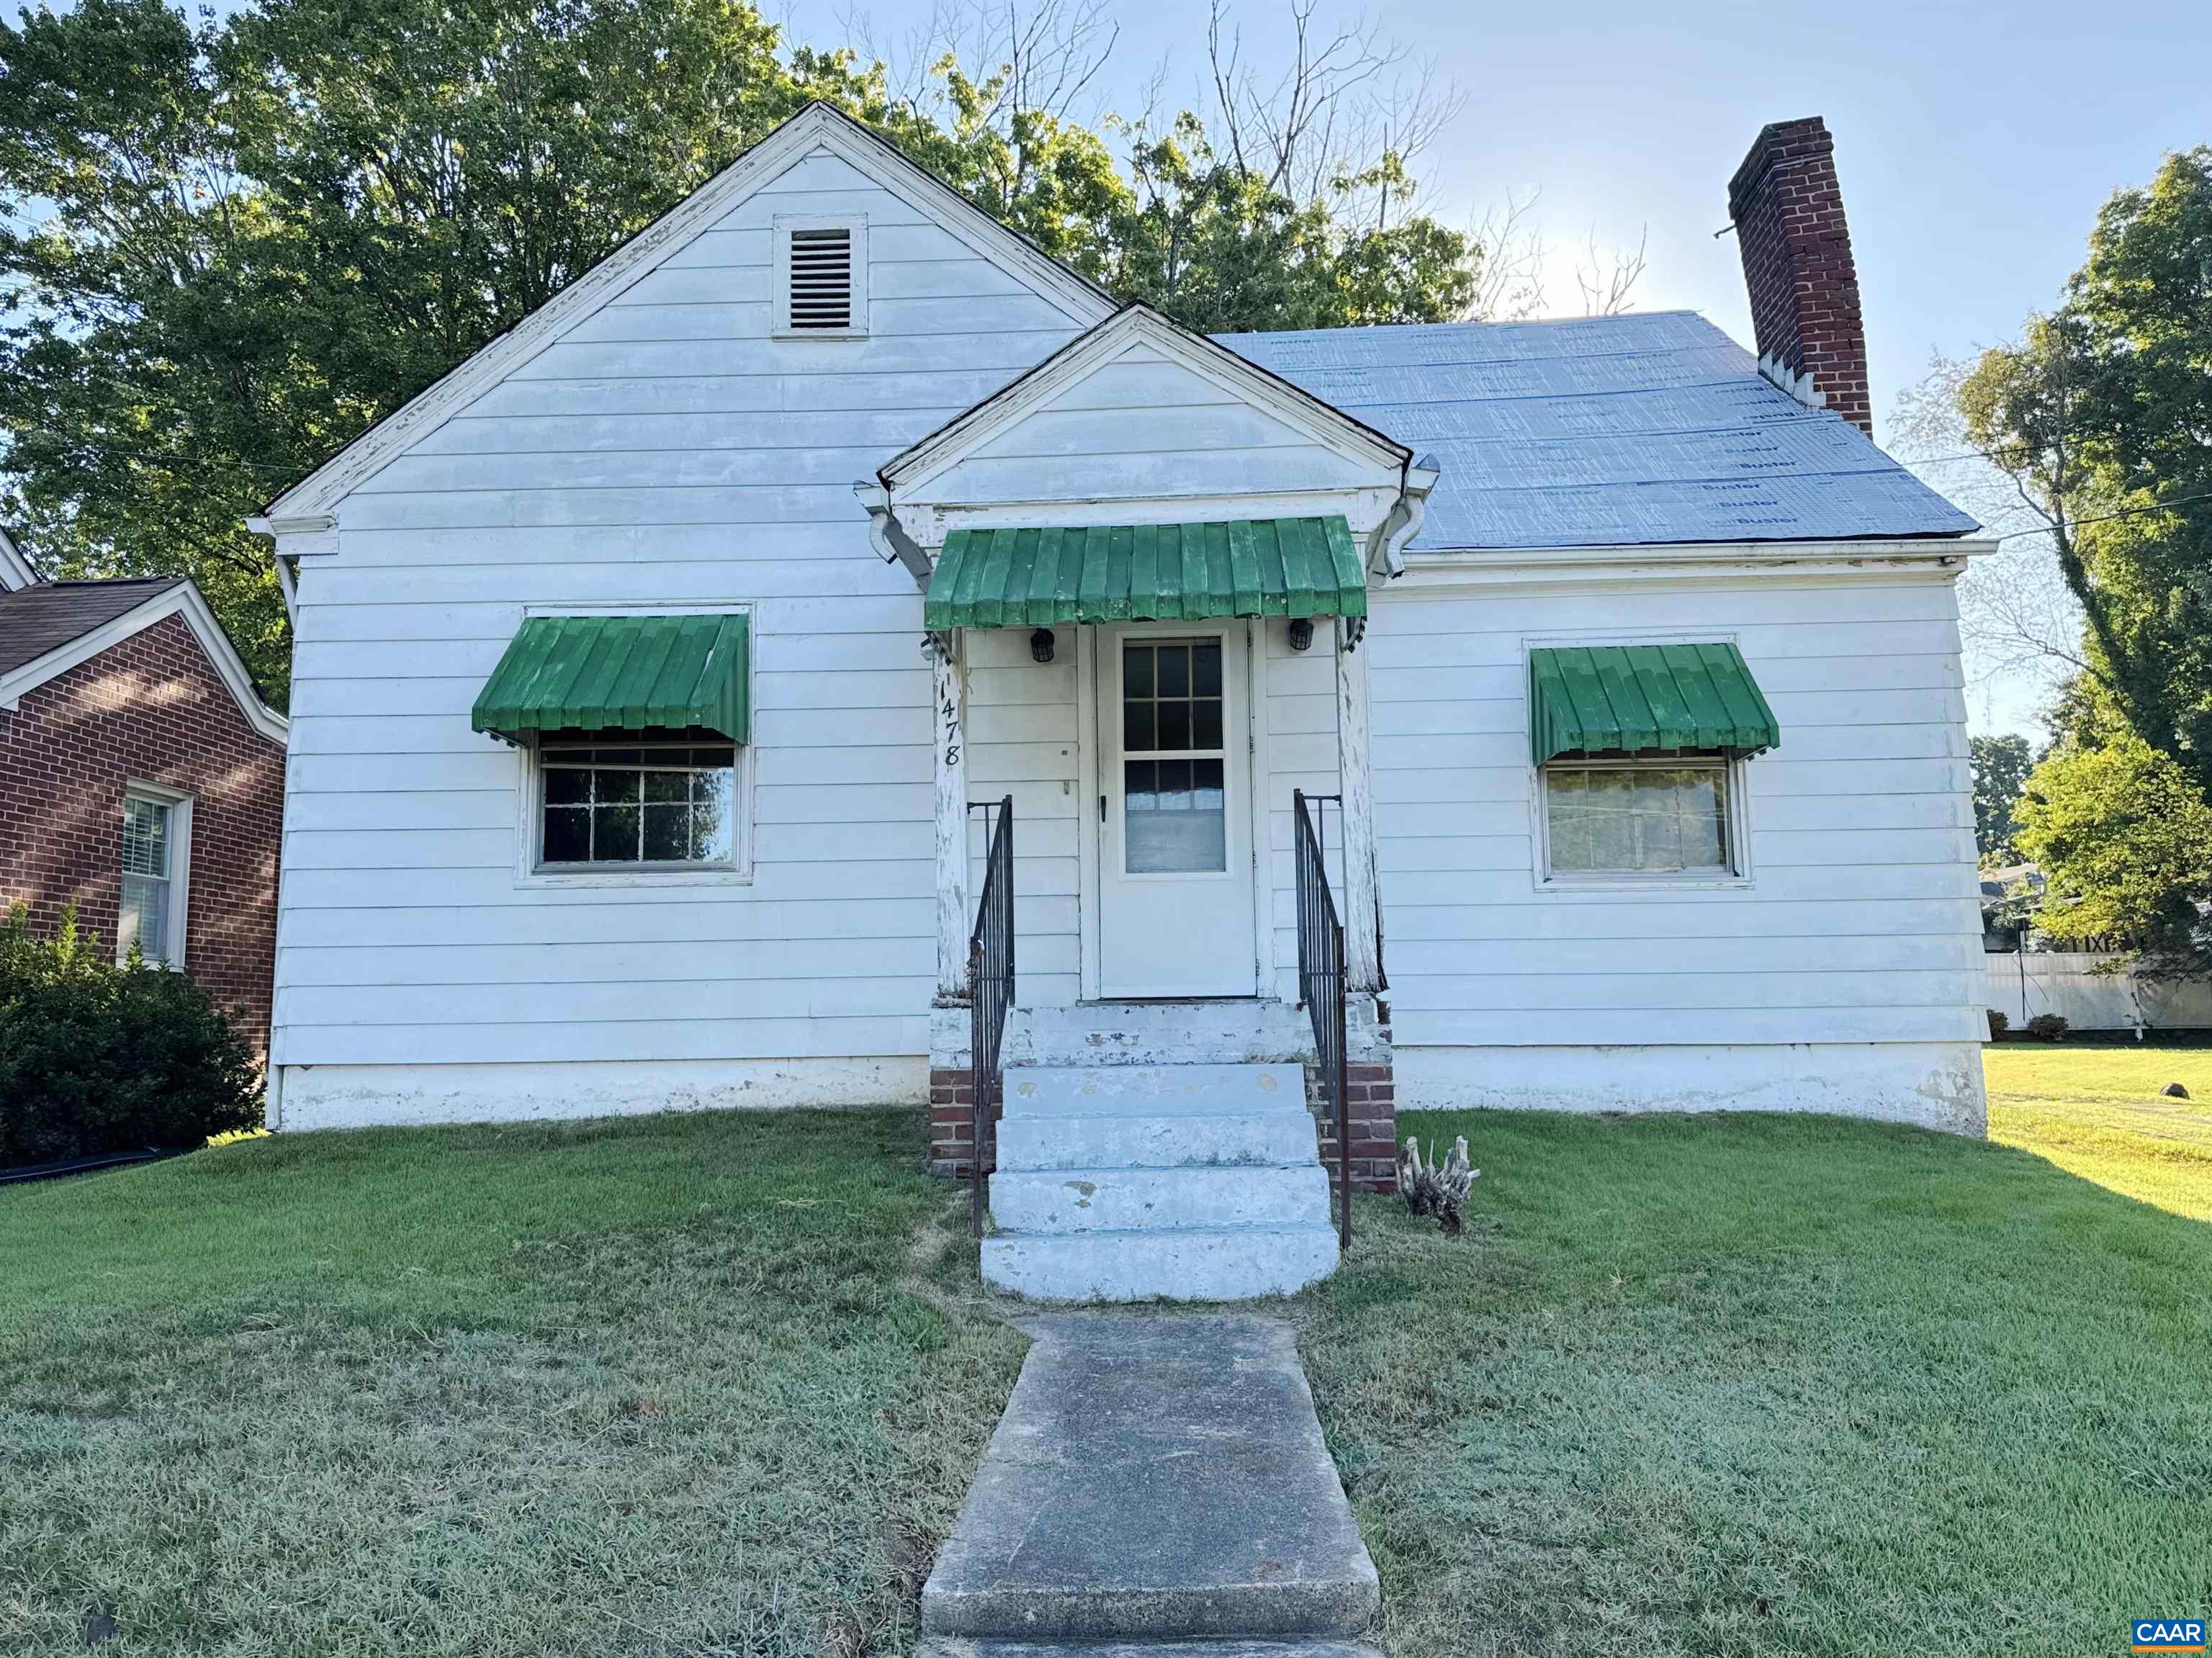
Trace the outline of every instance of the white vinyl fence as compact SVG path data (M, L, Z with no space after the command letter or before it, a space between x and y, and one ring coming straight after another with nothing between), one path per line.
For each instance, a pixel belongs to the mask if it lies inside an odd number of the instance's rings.
M1986 955L1987 1006L2005 1015L2015 1029L2042 1013L2057 1013L2074 1029L2093 1030L2212 1029L2212 982L2142 980L2128 971L2098 971L2114 957L2095 953L2032 952Z

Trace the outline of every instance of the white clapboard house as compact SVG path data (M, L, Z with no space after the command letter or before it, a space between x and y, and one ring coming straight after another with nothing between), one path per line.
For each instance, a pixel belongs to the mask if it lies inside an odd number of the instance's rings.
M1767 128L1729 190L1759 333L1759 360L1692 313L1202 337L1092 288L836 112L815 106L267 509L297 624L270 1110L283 1128L732 1107L932 1102L933 1158L949 1170L974 1156L975 993L985 1002L984 1160L996 1157L987 1271L1041 1294L1291 1287L1334 1260L1324 1168L1387 1179L1395 1105L1827 1110L1981 1131L1982 964L1954 592L1976 527L1870 442L1863 333L1827 134L1817 120Z

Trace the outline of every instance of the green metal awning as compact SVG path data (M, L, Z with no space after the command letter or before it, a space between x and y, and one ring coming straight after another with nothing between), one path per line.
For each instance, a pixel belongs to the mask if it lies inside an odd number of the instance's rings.
M749 741L749 621L743 614L741 615L542 616L526 619L471 709L474 730L500 733L565 730L709 729L740 744Z
M1735 645L1717 643L1539 649L1531 652L1532 746L1538 766L1560 755L1614 752L1716 750L1755 753L1780 744L1779 726Z
M959 627L986 629L1240 616L1364 616L1368 613L1364 570L1345 518L1332 516L1194 524L1103 527L956 529L946 538L925 599L925 626L933 631Z

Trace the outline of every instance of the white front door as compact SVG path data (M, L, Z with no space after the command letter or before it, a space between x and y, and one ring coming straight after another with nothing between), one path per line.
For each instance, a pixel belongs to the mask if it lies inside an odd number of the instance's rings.
M1244 625L1158 624L1103 633L1098 672L1100 761L1099 895L1100 991L1107 997L1250 996L1256 991Z

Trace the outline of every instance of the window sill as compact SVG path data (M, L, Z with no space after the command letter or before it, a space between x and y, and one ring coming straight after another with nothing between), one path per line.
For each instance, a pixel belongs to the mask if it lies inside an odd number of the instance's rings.
M608 888L647 889L670 887L710 887L750 886L754 877L750 868L704 868L659 870L567 870L534 871L515 878L516 889Z
M1671 874L1643 876L1625 873L1538 877L1534 885L1539 893L1551 895L1641 893L1662 896L1687 893L1724 893L1753 891L1755 883L1750 875L1682 876Z

